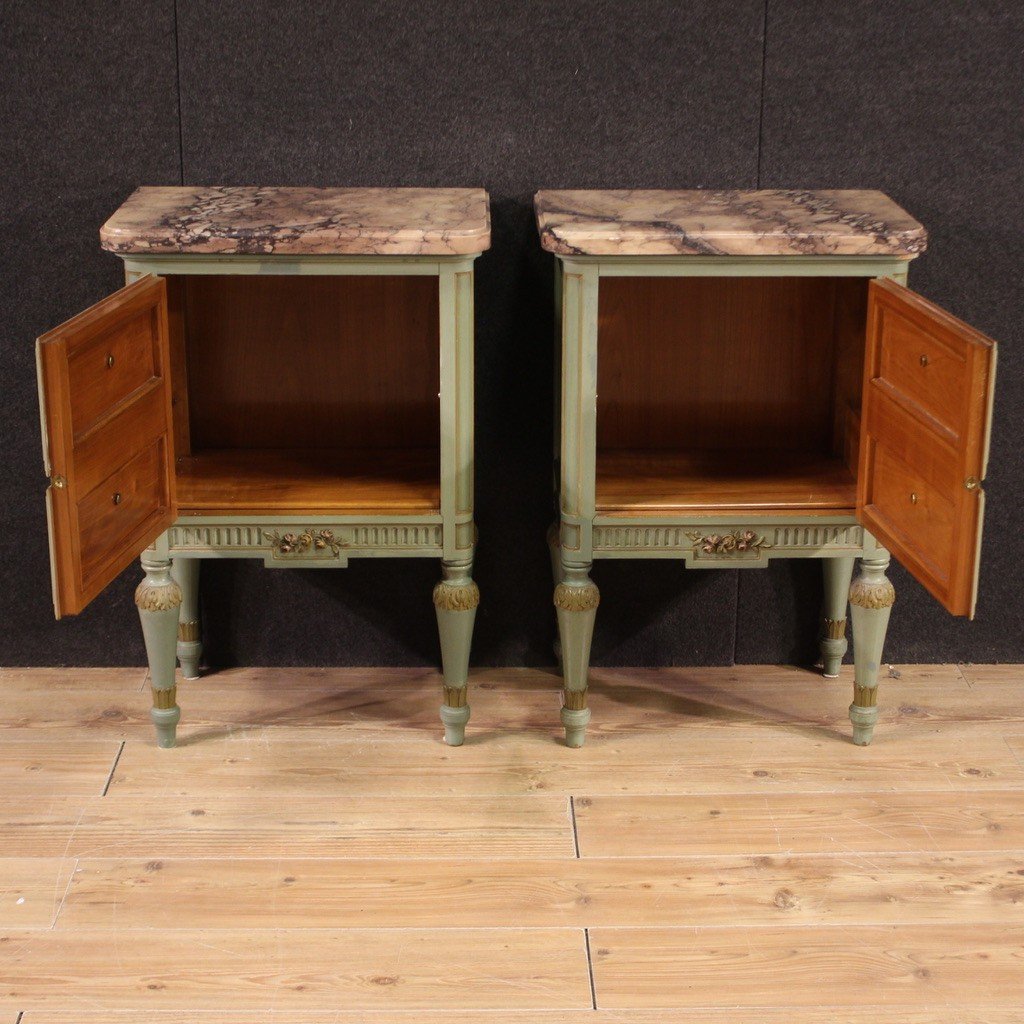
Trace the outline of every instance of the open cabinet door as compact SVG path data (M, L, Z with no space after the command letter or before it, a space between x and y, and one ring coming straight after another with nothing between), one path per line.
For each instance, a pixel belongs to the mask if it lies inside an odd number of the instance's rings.
M56 616L78 613L165 530L176 518L166 287L163 279L147 276L128 286L38 339L37 358L45 470L50 479L47 502L54 604Z
M871 281L869 290L857 507L857 518L951 613L974 617L984 497L981 486L986 470L997 347L992 340L902 286L887 280Z

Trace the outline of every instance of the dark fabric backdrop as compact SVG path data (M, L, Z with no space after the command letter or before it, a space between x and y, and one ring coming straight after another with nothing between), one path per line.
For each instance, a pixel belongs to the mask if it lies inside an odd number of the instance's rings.
M481 540L476 573L483 594L474 647L475 664L549 664L553 624L545 531L550 518L552 267L532 228L531 196L540 187L875 187L885 190L928 226L931 251L913 267L911 285L1002 342L979 615L972 625L950 617L898 566L889 660L1024 660L1017 512L1024 504L1020 276L1024 261L1024 73L1024 6L1010 1L740 0L492 4L473 0L317 2L166 0L6 1L1 8L0 310L2 330L0 664L142 664L145 658L131 597L139 572L132 568L80 617L56 625L50 604L32 339L119 286L119 261L98 249L98 226L139 183L484 186L493 197L493 249L477 263L477 508ZM268 571L253 562L205 563L202 596L207 652L213 664L425 664L438 659L430 591L438 573L434 562L372 560L338 571ZM603 597L594 647L595 663L647 665L813 661L821 569L813 562L778 563L765 571L684 572L677 563L599 563L594 572Z

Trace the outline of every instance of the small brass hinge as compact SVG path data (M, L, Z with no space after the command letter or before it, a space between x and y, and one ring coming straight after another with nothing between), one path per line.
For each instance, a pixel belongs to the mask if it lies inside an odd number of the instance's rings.
M979 480L974 477L970 477L965 480L964 487L969 491L977 490L979 486Z
M64 488L66 485L66 481L64 477L60 476L52 477L50 482L53 487L60 489Z

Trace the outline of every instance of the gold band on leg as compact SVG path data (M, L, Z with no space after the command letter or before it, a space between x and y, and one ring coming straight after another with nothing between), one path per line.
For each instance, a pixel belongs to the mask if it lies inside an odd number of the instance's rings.
M855 684L853 702L855 706L864 708L877 706L878 686L869 687L859 686Z
M826 639L840 640L845 639L847 620L846 618L836 619L830 619L826 618L824 621L824 635Z
M200 622L196 620L180 621L178 625L178 640L184 642L192 642L200 640Z
M582 710L587 707L588 695L588 687L581 690L572 690L562 689L563 703L563 707L569 710Z
M152 688L153 707L160 710L173 709L176 705L176 686L164 689Z
M444 706L458 708L466 707L468 703L468 684L467 686L456 687L442 686Z

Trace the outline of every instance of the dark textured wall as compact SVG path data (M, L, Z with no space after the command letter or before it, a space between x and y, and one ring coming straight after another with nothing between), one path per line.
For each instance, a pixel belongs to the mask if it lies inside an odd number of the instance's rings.
M139 574L132 568L80 617L55 625L50 609L32 339L119 285L119 262L98 250L97 227L136 185L160 183L478 185L493 197L493 249L477 263L478 578L483 594L473 657L478 664L548 664L553 627L544 529L550 520L552 268L532 229L531 195L540 187L880 187L929 226L932 251L914 266L912 285L1002 341L982 592L976 623L953 621L901 570L888 654L892 660L1010 660L1024 657L1015 561L1004 552L1024 497L1024 473L1012 441L1020 436L1024 369L1015 344L1024 334L1013 298L1024 256L1022 143L1024 8L1012 3L743 0L487 4L474 0L315 2L156 0L45 3L10 0L1 7L0 309L3 324L0 501L3 512L0 664L138 664L145 660L130 595ZM428 562L356 561L348 570L271 572L249 563L205 563L202 613L209 657L216 664L422 664L437 658L430 594L437 567ZM812 660L821 573L814 563L781 563L764 572L684 572L676 563L600 563L594 571L603 595L594 659L605 664L709 664Z

